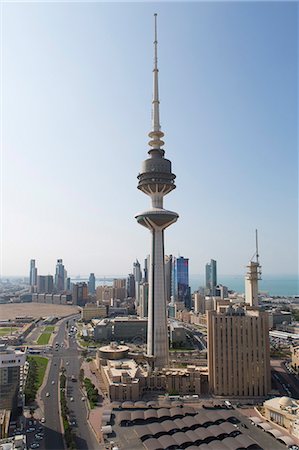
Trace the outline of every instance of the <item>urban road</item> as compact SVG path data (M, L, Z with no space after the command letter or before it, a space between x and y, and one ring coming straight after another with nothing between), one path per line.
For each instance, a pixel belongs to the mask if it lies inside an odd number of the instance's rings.
M80 368L80 351L76 342L75 337L69 337L66 325L68 320L69 326L74 323L74 318L61 320L53 345L53 357L49 361L50 367L47 382L41 394L41 398L44 403L44 416L46 420L44 430L45 435L43 445L46 450L61 450L65 448L61 427L62 425L59 410L59 395L58 391L60 371L62 366L66 369L67 383L67 401L72 420L76 422L74 426L76 449L81 450L88 450L99 449L99 444L87 421L88 411L86 402L82 400L83 394L80 388L80 383L71 381L72 374L78 379ZM56 343L60 344L55 350ZM71 396L74 401L69 401Z

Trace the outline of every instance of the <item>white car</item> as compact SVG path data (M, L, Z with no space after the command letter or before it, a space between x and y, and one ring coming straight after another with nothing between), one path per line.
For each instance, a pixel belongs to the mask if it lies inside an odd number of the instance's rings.
M45 423L46 421L44 417L41 418L41 423Z
M51 383L53 386L55 383L55 381L53 379Z
M85 397L83 397L82 396L81 401L85 401Z
M46 397L49 397L50 395L50 393L48 391L46 394Z
M73 396L72 398L71 396L70 401L73 402L74 400Z

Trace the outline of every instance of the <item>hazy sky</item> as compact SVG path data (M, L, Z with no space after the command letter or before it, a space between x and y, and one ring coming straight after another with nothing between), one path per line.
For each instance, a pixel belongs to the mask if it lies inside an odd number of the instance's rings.
M147 157L152 88L153 38L153 13L158 12L159 68L162 129L165 133L165 150L177 177L177 189L164 199L165 207L179 213L179 221L165 232L165 252L190 258L190 273L202 273L206 262L211 258L218 260L218 272L224 274L242 274L255 249L254 230L259 228L261 261L265 274L297 274L298 254L297 74L298 44L298 6L295 2L207 3L6 3L2 4L2 242L2 275L28 275L30 258L36 258L40 274L53 273L57 258L62 258L70 275L94 273L98 276L129 273L135 257L142 261L150 249L150 233L135 222L135 214L149 207L149 198L137 189L137 176L143 160Z

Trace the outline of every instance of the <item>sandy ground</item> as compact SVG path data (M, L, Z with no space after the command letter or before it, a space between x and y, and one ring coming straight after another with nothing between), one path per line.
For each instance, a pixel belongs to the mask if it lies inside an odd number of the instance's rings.
M33 303L5 304L0 304L0 320L16 319L16 317L29 316L35 318L43 317L52 316L64 317L78 312L79 310L77 306L65 305L43 304L32 302Z

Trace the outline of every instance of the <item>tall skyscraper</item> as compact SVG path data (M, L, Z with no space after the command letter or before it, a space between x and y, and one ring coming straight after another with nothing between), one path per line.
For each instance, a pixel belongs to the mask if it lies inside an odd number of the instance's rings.
M135 301L136 307L139 305L140 301L140 285L142 278L142 276L141 267L139 262L136 258L136 262L133 263L133 272L135 280Z
M37 268L35 266L35 259L31 259L30 262L30 266L29 283L31 287L33 287L37 285Z
M175 300L184 304L187 309L191 309L191 294L189 284L189 260L183 257L179 257L174 259L175 270L173 271L174 275L173 282L174 287L173 291L176 293Z
M95 284L96 282L94 273L90 273L88 284L88 292L91 294L95 294L96 290Z
M252 259L256 256L256 261L251 261L247 267L248 271L245 277L245 302L251 306L258 307L258 282L261 278L261 266L259 262L258 245L258 240L257 229L256 232L256 252Z
M53 293L54 288L53 277L52 275L43 276L41 275L37 277L37 293L45 293L49 294Z
M163 208L163 197L175 188L175 176L171 170L171 162L164 158L165 151L162 148L164 143L161 139L164 135L160 128L159 109L158 78L157 53L157 15L155 14L154 64L153 73L152 127L152 129L149 134L150 139L149 144L151 148L148 152L149 158L144 161L142 165L141 171L138 176L138 188L151 198L151 208L136 216L138 223L146 227L151 231L152 239L151 261L150 265L149 282L148 313L148 322L147 353L152 368L161 368L168 365L169 357L169 352L165 290L164 251L164 230L178 219L178 214Z
M55 288L57 292L61 292L65 290L65 283L66 273L65 268L63 264L63 260L58 258L56 266L55 279Z
M206 286L207 294L212 296L216 295L216 291L215 293L217 282L217 264L215 260L211 259L209 264L208 262L206 265Z
M148 281L148 275L150 263L150 255L149 255L145 258L144 263L144 271L143 282L147 283Z
M127 293L127 297L134 298L135 298L135 279L133 274L129 274L127 278L126 287Z
M221 307L222 311L208 311L208 354L209 386L211 391L214 395L243 397L257 397L266 396L271 388L270 365L269 334L268 313L257 309L236 307Z
M77 283L73 284L72 293L72 301L74 305L84 306L88 301L88 290L87 283L83 282L81 283Z
M172 270L173 260L172 255L166 255L165 258L165 278L166 298L166 302L170 304L172 292L171 284L172 286Z

